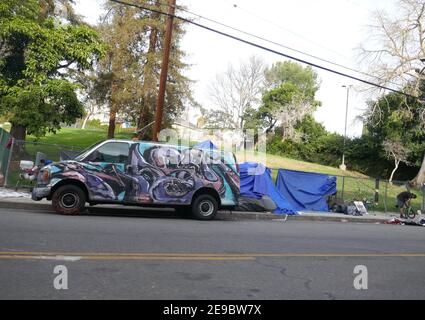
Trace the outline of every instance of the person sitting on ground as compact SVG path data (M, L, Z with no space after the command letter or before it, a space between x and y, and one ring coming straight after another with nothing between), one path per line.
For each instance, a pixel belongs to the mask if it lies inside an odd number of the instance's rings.
M417 198L416 194L410 193L412 192L404 191L406 192L401 192L401 193L397 195L397 205L396 205L399 209L400 214L400 218L402 218L402 220L405 216L405 211L410 205L410 203L411 199L415 199Z

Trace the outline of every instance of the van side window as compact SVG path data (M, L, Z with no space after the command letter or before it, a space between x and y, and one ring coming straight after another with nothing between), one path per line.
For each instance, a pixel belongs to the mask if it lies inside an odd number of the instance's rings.
M130 146L128 143L114 142L109 143L105 144L94 151L87 157L87 160L93 162L117 163L126 163L129 155L129 150Z

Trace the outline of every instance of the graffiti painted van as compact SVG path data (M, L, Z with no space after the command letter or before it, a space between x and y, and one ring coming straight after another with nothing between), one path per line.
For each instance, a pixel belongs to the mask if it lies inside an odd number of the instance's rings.
M192 148L139 141L108 140L97 144L73 159L50 164L40 170L37 180L37 185L32 192L32 199L37 201L45 198L52 201L52 205L56 212L63 214L77 214L84 211L86 202L90 205L103 204L119 204L149 207L154 206L176 208L176 211L191 211L194 217L203 220L213 219L219 208L232 208L236 206L239 194L239 171L234 154L216 150Z

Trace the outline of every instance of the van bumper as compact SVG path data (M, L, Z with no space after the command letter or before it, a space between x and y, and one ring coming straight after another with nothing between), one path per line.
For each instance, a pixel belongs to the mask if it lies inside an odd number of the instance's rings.
M43 199L44 198L48 198L46 197L50 196L51 191L51 187L35 187L37 188L33 188L31 196L32 200L37 201L39 201Z

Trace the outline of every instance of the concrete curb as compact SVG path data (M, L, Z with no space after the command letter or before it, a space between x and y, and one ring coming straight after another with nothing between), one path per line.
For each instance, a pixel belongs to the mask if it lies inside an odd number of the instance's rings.
M334 222L338 222L367 223L371 223L375 224L384 222L391 219L391 216L382 216L378 217L370 216L362 217L348 216L337 214L302 214L304 215L288 216L287 221L311 221ZM266 221L264 220L282 221L286 221L286 215L277 215L270 213L238 212L220 211L217 216L217 220L232 220L236 221L245 220L251 220ZM9 209L33 210L54 212L50 203L51 202L44 201L40 202L36 202L29 199L21 198L23 199L0 199L0 208ZM131 212L140 211L140 208L115 205L106 206L96 206L96 211L100 211L103 209L110 211L114 209L126 210ZM155 210L149 207L148 211L153 211ZM166 215L170 215L169 211Z
M339 222L366 223L374 223L372 224L383 223L391 219L391 217L380 218L368 217L342 216L338 215L334 217L332 214L326 215L312 215L306 214L304 215L300 215L288 216L286 221L308 221L335 222ZM227 216L222 219L229 220L266 220L285 221L285 215L282 216L269 213L238 212L233 212L225 215ZM222 213L217 216L221 218Z
M46 203L36 203L38 202L31 203L16 201L11 200L7 199L1 199L0 202L0 208L11 209L33 210L41 210L45 211L46 210L51 211L52 209L51 205Z

